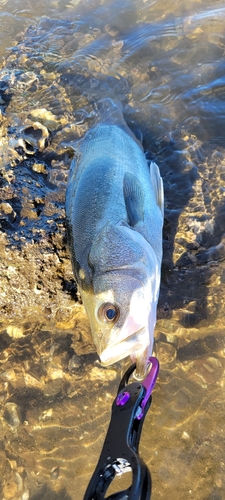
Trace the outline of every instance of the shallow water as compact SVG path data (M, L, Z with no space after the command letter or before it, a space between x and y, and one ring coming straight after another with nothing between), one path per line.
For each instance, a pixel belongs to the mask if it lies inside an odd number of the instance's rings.
M65 244L64 199L67 173L76 142L96 120L96 102L104 96L119 97L123 103L126 120L134 132L142 135L147 157L156 160L163 176L165 192L164 254L155 348L161 367L150 410L144 423L140 451L151 471L153 483L152 500L171 498L175 499L221 500L225 498L224 372L225 366L224 315L225 243L224 233L225 197L225 7L222 1L111 1L52 1L6 0L0 2L0 82L2 118L1 135L1 201L7 201L13 210L1 205L1 319L0 394L2 405L0 430L1 452L0 477L2 499L82 499L102 446L120 377L129 361L104 369L99 364L93 348L85 315L77 297ZM36 120L45 124L50 134L46 148L25 152L21 146L22 128ZM43 108L54 114L43 118L38 110Z

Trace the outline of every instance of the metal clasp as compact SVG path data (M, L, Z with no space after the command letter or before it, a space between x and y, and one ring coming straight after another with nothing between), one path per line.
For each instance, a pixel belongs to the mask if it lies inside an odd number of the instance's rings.
M150 357L149 360L150 364L151 364L149 372L145 379L142 381L142 385L146 388L146 393L141 404L140 410L142 410L135 417L139 420L143 417L144 411L146 404L150 397L153 389L155 385L159 370L159 363L156 357Z

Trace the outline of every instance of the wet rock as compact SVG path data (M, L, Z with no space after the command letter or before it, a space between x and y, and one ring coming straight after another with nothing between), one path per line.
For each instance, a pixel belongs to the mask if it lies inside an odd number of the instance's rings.
M0 220L5 217L6 218L12 223L15 222L16 218L16 213L13 209L11 205L7 202L4 202L0 203Z
M62 117L60 118L52 113L52 112L44 108L40 108L40 109L31 110L33 111L29 114L29 118L35 122L37 121L43 125L51 132L58 130L59 128L63 126L67 123L66 119Z
M38 122L35 122L31 125L26 127L21 130L21 136L27 144L33 148L35 150L43 151L43 150L46 146L46 142L49 136L49 133L47 127ZM27 153L29 151L27 147L26 149Z
M32 170L38 173L46 174L48 173L47 168L45 164L40 162L36 162L32 164Z

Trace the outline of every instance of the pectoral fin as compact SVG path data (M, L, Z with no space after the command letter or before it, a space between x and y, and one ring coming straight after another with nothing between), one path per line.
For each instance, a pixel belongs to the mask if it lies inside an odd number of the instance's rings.
M133 227L140 222L143 222L144 218L144 195L142 187L140 182L132 173L126 172L124 176L123 183L123 191L126 208L129 222L132 227Z
M150 176L152 185L155 195L157 203L161 211L163 216L164 216L164 192L162 179L160 175L159 169L156 163L151 161L150 166Z

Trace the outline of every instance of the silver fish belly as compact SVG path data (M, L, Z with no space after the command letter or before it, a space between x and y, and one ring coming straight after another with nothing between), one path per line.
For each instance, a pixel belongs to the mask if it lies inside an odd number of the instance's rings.
M102 364L107 366L129 355L137 364L137 370L140 374L145 373L148 359L152 352L161 272L163 211L163 185L157 165L152 162L149 167L141 146L133 136L124 121L121 127L114 124L99 124L88 132L79 147L78 160L72 160L66 195L66 211L69 246L74 273L89 321L94 342Z

